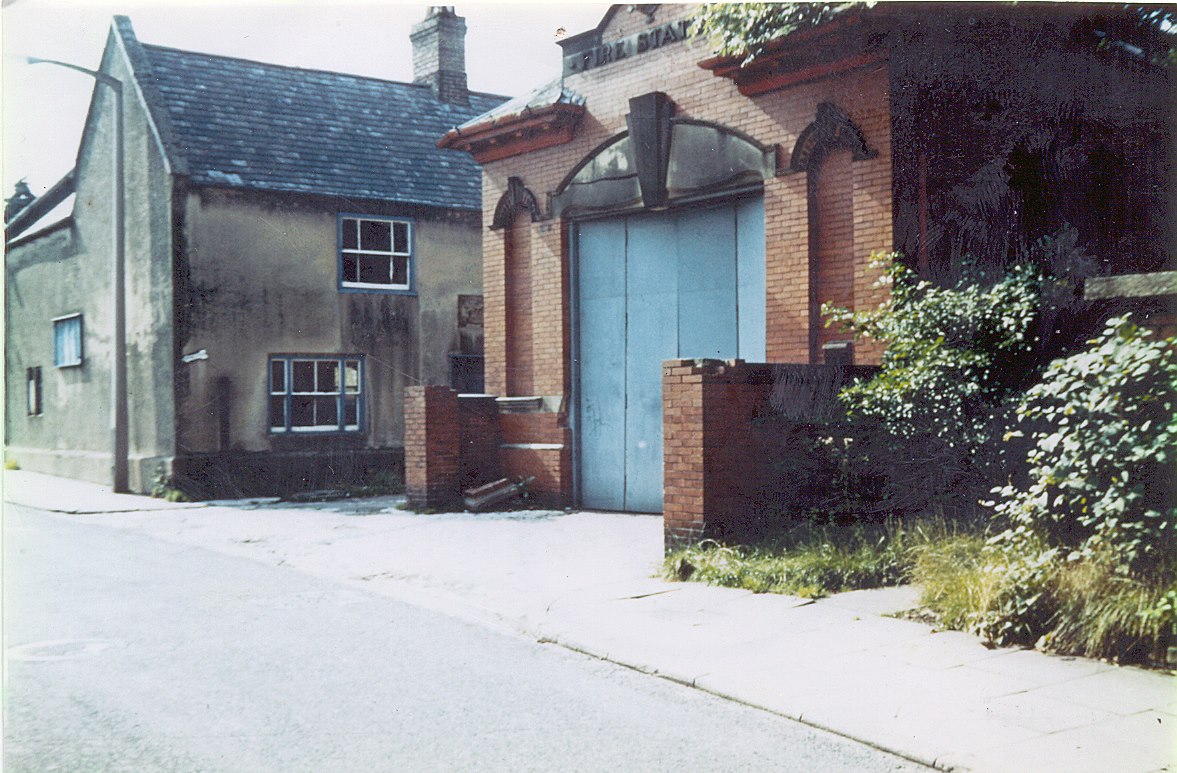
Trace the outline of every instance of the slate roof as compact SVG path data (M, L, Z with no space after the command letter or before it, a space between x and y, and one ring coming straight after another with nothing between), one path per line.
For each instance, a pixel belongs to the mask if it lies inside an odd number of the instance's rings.
M191 181L200 184L394 201L402 203L481 210L481 171L465 152L438 149L435 144L448 130L505 102L505 97L471 92L469 107L438 102L430 87L351 75L302 69L140 44L146 66L136 64L137 79L151 83L149 102L158 99L171 125L170 151L179 155Z

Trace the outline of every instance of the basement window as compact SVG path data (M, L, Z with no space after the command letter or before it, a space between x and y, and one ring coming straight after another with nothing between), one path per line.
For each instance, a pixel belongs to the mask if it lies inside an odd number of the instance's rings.
M387 218L340 216L339 223L340 284L342 288L363 291L412 291L412 224L409 220Z
M59 368L80 366L83 361L83 322L81 313L53 319L54 333L54 365Z
M356 355L321 357L298 355L271 356L269 368L269 426L272 433L327 432L358 432L362 425L364 409L363 398L362 357Z

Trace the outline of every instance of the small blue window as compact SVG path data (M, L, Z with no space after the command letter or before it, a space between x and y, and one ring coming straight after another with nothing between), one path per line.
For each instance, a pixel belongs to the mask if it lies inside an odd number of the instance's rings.
M81 314L54 319L54 363L59 368L79 366L83 363L83 320Z

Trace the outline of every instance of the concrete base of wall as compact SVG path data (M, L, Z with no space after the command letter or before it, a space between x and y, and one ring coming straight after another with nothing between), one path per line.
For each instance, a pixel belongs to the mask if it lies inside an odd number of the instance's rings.
M178 456L173 462L173 474L176 485L193 498L231 498L251 496L280 496L297 492L365 485L375 482L402 484L404 480L404 450L400 448L383 448L306 452L233 452Z
M112 481L111 456L109 452L61 449L46 449L10 446L5 449L5 460L15 462L22 469L110 486ZM132 455L129 460L129 488L132 493L148 493L161 469L166 476L171 470L171 457Z

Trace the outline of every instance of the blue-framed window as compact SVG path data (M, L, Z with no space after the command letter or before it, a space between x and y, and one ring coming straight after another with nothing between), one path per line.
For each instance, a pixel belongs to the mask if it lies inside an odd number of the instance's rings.
M384 217L341 215L339 219L339 266L341 287L346 289L409 292L413 286L412 224L410 220Z
M321 432L360 432L364 419L363 358L358 355L319 356L301 355L274 355L269 360L269 431L276 433Z
M83 319L81 313L53 319L54 333L54 365L59 368L80 366L83 362Z

